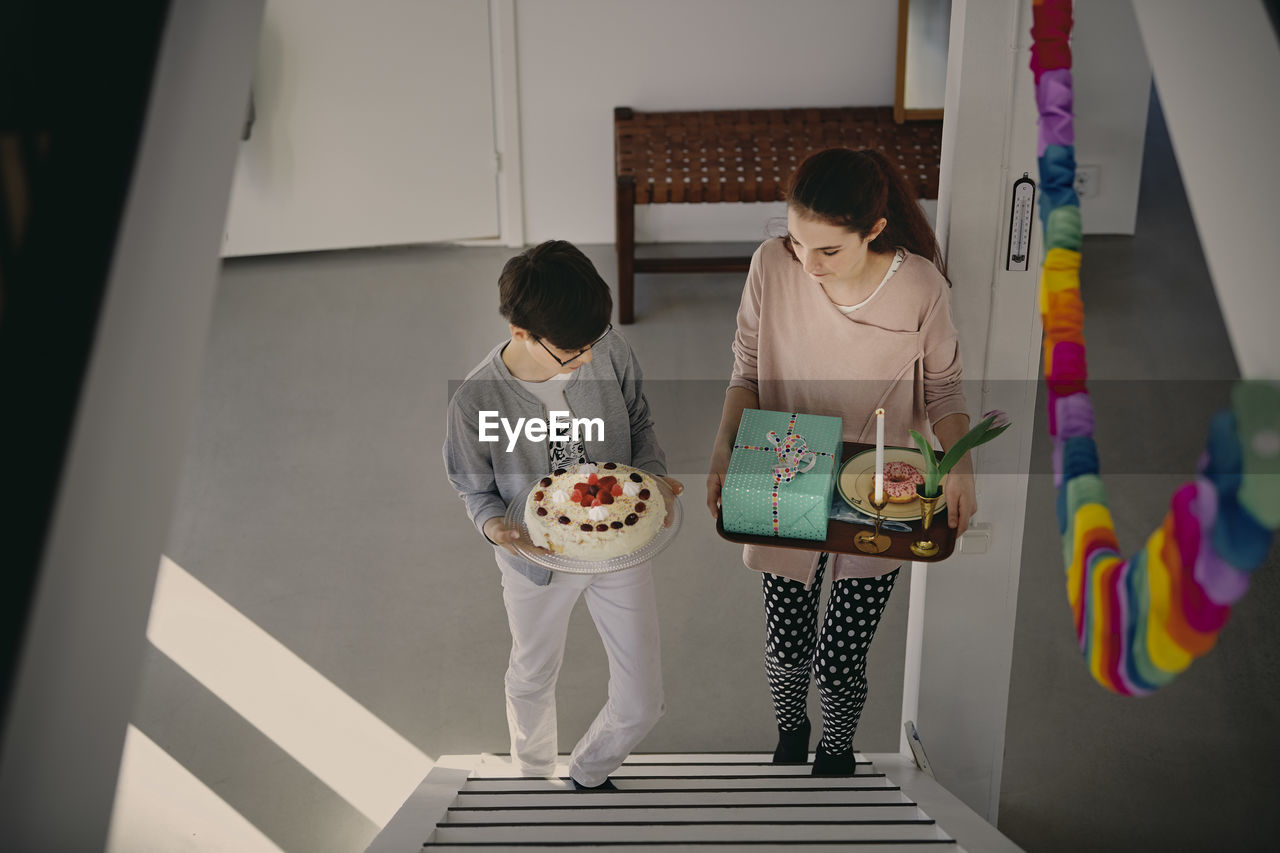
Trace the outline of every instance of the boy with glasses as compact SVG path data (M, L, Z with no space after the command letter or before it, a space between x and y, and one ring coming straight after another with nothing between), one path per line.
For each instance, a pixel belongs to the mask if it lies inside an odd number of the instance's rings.
M558 751L554 690L565 646L569 615L583 594L607 650L610 670L608 700L570 755L569 773L576 789L613 790L609 777L664 712L657 615L651 564L597 575L555 573L522 557L512 544L521 534L504 523L507 508L533 481L547 473L595 462L619 462L665 476L665 456L655 437L638 362L626 342L608 323L613 308L610 290L586 256L566 241L548 241L508 260L499 278L500 310L511 332L469 375L450 399L444 454L446 470L473 523L494 547L513 641L505 683L512 760L527 777L553 774ZM603 423L603 428L535 442L529 429L521 436L497 440L482 435L482 413L516 425L523 418L550 421L552 411ZM684 489L678 481L663 477L677 495Z

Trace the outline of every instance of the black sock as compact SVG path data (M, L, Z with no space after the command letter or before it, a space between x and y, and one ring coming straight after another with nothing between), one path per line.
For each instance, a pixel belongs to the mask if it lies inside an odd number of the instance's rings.
M855 759L851 746L843 751L835 753L826 752L820 740L815 752L812 775L817 776L850 776L855 775Z
M779 729L779 740L773 756L772 764L808 764L809 742L811 731L811 724L807 717L802 726L794 732L787 732Z

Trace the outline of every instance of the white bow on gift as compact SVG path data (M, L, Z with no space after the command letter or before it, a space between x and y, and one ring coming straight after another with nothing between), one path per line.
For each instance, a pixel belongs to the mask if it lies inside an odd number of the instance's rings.
M807 444L803 436L796 434L789 435L786 439L782 439L772 430L766 436L774 448L780 464L773 466L775 484L790 482L798 473L805 473L812 469L817 461L817 454L807 449Z

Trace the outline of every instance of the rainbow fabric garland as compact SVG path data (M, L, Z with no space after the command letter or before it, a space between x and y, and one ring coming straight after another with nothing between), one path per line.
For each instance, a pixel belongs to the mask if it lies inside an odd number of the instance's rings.
M1122 695L1146 695L1165 685L1213 647L1234 603L1247 591L1251 572L1265 560L1280 519L1280 389L1272 382L1242 381L1233 388L1231 409L1214 415L1196 479L1176 490L1164 520L1139 552L1126 560L1120 551L1099 470L1092 403L1086 386L1087 372L1079 273L1081 261L1081 214L1074 186L1075 171L1070 38L1072 19L1071 0L1034 0L1031 61L1040 116L1038 154L1045 253L1039 288L1039 304L1044 330L1044 362L1059 525L1066 568L1068 596L1080 648L1096 681Z

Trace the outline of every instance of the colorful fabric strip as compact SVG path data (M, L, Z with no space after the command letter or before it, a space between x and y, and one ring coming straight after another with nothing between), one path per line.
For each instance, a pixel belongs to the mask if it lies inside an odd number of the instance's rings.
M1249 574L1265 559L1280 521L1280 386L1272 382L1240 382L1233 391L1232 409L1213 416L1197 479L1176 490L1163 521L1133 558L1122 558L1100 473L1099 453L1093 438L1096 417L1087 389L1087 367L1079 277L1082 237L1079 200L1074 190L1075 167L1070 37L1073 16L1071 0L1033 0L1031 67L1040 117L1038 152L1045 255L1039 286L1039 305L1045 333L1044 363L1057 502L1056 511L1066 571L1067 596L1079 648L1094 679L1121 695L1145 695L1163 686L1213 648L1234 604L1248 591Z

